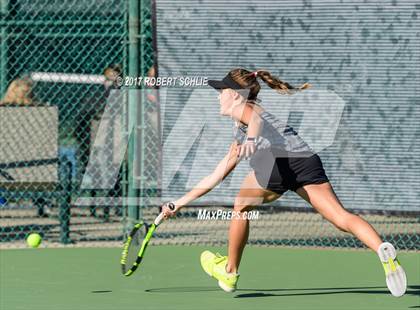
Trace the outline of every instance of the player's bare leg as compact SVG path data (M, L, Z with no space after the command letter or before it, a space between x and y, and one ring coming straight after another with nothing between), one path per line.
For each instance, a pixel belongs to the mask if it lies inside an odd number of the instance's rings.
M249 231L249 221L247 217L243 217L244 213L251 210L262 203L272 201L278 198L278 194L264 189L258 184L253 171L244 179L234 205L234 211L237 212L231 221L229 233L229 237L228 256L223 256L217 253L215 254L209 251L205 251L201 254L200 261L205 272L209 275L218 280L218 284L225 292L232 292L236 290L237 283L239 276L237 272L245 245L248 239Z
M343 206L334 192L332 187L329 182L319 184L312 184L303 186L296 191L300 196L308 202L325 218L333 224L339 229L345 232L351 233L376 253L379 247L383 242L374 228L366 221L360 217L345 210Z
M360 217L345 210L341 203L335 194L329 182L326 183L306 185L298 189L297 193L308 202L324 217L341 230L345 232L351 233L371 249L377 253L381 261L385 271L387 285L392 294L397 297L404 295L407 285L407 281L405 272L398 260L396 251L393 245L387 242L383 242L374 228L366 221Z
M234 211L243 214L243 212L249 211L263 203L267 203L277 199L281 196L271 191L262 188L257 181L254 173L252 170L247 176L242 183L241 188L234 202ZM234 218L231 220L229 232L228 261L226 269L227 272L237 272L244 248L247 242L249 233L249 220L241 218Z

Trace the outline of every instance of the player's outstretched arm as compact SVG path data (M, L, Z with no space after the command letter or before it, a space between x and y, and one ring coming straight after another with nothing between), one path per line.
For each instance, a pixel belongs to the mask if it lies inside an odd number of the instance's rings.
M169 216L173 215L181 208L209 192L227 177L229 174L236 166L239 161L238 154L239 147L236 141L230 147L229 151L226 156L222 159L214 170L211 174L203 178L193 189L177 200L173 202L176 206L175 210L171 212L169 209L164 207L163 211Z

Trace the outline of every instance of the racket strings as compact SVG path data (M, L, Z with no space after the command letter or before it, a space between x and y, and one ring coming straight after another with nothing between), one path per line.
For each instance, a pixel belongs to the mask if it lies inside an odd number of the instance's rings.
M126 265L129 269L130 268L134 265L137 260L138 254L142 245L143 240L145 236L145 232L143 228L140 228L133 234L131 238L132 238L131 242L128 248L126 261Z

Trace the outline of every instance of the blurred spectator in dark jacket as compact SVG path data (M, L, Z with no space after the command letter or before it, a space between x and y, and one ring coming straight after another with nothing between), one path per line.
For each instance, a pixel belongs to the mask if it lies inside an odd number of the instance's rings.
M78 124L75 135L78 141L79 148L80 170L83 177L85 177L85 173L93 147L95 141L95 137L99 127L101 119L105 110L108 98L112 90L118 88L117 82L117 78L121 76L122 72L121 66L117 64L113 64L104 69L103 74L105 78L104 84L98 87L91 88L90 91L84 99L80 108ZM103 206L104 214L105 218L107 219L109 215L109 206ZM90 208L90 212L92 216L96 216L96 210L94 204ZM102 189L91 188L90 194L94 197L97 193L95 192ZM117 209L116 212L119 216L121 210ZM97 171L98 175L103 171Z

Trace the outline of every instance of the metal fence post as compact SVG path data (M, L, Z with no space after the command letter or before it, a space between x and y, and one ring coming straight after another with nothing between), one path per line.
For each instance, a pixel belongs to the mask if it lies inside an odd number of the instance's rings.
M2 24L6 21L3 17L7 15L8 11L8 0L0 0L0 15L1 19L0 32L0 97L5 93L7 86L7 28L6 24Z
M128 202L127 204L129 225L138 220L140 216L139 208L138 204L133 202L137 201L138 185L135 178L136 159L137 141L137 120L139 111L138 108L140 101L139 91L132 89L128 89L128 129L131 133L129 138L128 153L128 194L127 192ZM139 75L139 31L140 27L139 10L139 0L129 0L129 10L128 27L129 31L128 68L128 76L135 77Z

